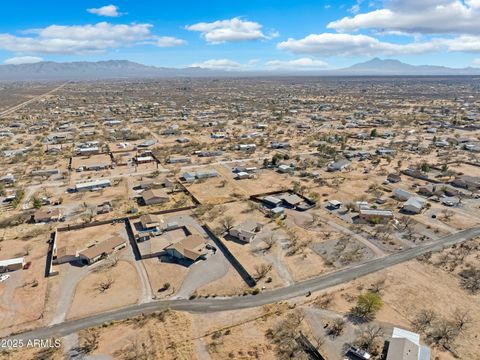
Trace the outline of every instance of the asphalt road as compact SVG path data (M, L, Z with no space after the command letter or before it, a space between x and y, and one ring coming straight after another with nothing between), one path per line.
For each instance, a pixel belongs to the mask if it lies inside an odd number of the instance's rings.
M187 300L186 299L153 301L149 303L139 304L108 312L37 329L12 336L11 338L27 340L39 338L62 337L80 330L102 324L106 322L125 319L136 316L149 313L168 308L176 310L201 313L205 313L250 308L289 299L306 294L309 291L317 291L347 282L366 275L412 259L431 251L438 251L450 246L461 243L480 235L480 227L475 227L442 238L434 243L408 249L404 251L370 261L285 287L261 293L255 296L242 296L226 298L215 298Z

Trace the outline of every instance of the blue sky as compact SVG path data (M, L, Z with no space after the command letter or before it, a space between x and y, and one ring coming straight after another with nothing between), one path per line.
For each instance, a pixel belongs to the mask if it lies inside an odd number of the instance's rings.
M266 0L229 2L221 1L152 1L61 1L44 0L40 1L5 2L0 13L0 62L9 63L33 62L41 60L64 61L125 59L151 65L173 67L197 66L235 70L286 68L301 70L308 69L339 68L374 57L395 58L414 64L431 64L455 67L480 66L480 4L480 0L374 0L330 1L298 0L294 1Z

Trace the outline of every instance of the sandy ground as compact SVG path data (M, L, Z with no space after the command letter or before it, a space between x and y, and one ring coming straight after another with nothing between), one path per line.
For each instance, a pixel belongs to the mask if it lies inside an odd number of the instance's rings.
M119 261L115 266L103 271L93 272L89 274L79 282L75 290L75 294L67 318L70 319L89 315L136 303L140 299L141 288L136 270L133 265L125 261ZM110 288L103 293L98 290L98 284L107 279L113 279L114 281Z
M28 240L12 240L2 241L0 253L2 259L6 259L18 256L25 255L25 262L31 262L31 267L27 270L18 270L10 273L10 278L0 284L0 296L1 300L0 311L0 321L2 324L2 332L6 332L13 331L19 327L30 327L42 323L43 319L48 290L48 281L44 277L44 273L46 258L47 245L42 238L36 238ZM25 253L26 249L29 249L27 256Z

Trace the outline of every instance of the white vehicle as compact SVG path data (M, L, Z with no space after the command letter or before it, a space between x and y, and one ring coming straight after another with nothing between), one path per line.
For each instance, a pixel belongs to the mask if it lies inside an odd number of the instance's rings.
M5 275L0 275L0 282L2 282L8 279L9 277L10 279L10 275L8 274L3 274Z

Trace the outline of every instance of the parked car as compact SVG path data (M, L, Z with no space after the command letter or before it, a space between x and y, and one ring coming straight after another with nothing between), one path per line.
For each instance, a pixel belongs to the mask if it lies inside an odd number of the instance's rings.
M5 275L0 275L0 282L6 281L9 277L10 279L10 275L8 274L3 274Z
M31 262L31 261L27 262L23 267L24 270L26 270L30 268L32 263Z

